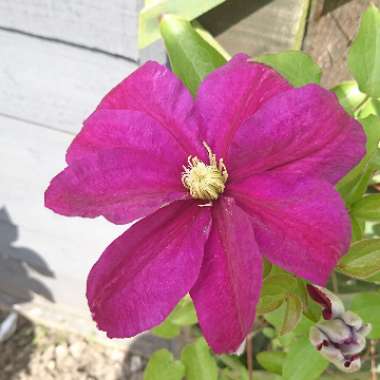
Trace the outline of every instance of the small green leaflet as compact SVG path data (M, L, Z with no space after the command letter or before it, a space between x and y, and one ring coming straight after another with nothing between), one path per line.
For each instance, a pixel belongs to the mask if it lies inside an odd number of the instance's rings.
M179 335L181 327L185 326L189 326L193 325L197 323L197 318L193 303L192 302L190 297L186 296L181 300L175 308L166 319L166 320L156 327L152 329L152 333L157 336L167 339L171 339Z
M360 91L358 85L355 81L347 81L341 83L332 89L331 91L336 94L340 103L347 112L353 115L356 110L362 105L365 100L366 102L367 95L361 92Z
M380 221L380 194L371 194L364 197L353 205L352 209L352 213L355 217L365 219L365 220Z
M308 337L300 337L292 342L291 346L283 365L283 380L317 380L329 365L328 361L322 357L319 353L311 344Z
M139 48L142 49L160 38L160 17L165 14L172 14L181 16L190 21L205 13L211 9L224 2L226 0L193 0L189 1L179 0L151 0L145 2L145 6L142 10L139 17Z
M337 268L338 270L348 276L360 279L366 279L380 272L380 239L371 239L367 240L361 240L353 243L349 251L339 262Z
M185 366L186 370L186 380L217 380L218 376L218 368L214 357L213 357L207 344L203 338L198 338L195 342L186 346L183 350L181 355L181 359Z
M161 21L160 28L170 60L172 70L183 82L193 95L195 95L200 84L206 75L223 65L226 61L222 54L199 35L189 21L181 17L170 15L165 15Z
M165 349L161 349L153 354L150 359L144 373L144 380L182 380L185 374L185 369L183 364L179 360L174 360L173 355L169 351Z
M273 68L281 74L294 86L299 87L311 83L319 83L321 76L321 69L312 59L308 54L300 51L288 51L284 52L264 55L254 58L253 61L260 62L265 64Z
M348 64L352 73L359 85L360 90L372 97L376 98L380 98L380 11L372 4L363 15L361 21L359 31L349 51Z
M372 330L368 337L368 338L373 339L380 339L380 293L376 292L369 292L367 293L360 293L354 296L350 309L361 317L365 323L372 323Z
M360 121L367 136L367 153L360 163L343 178L339 182L337 185L337 189L349 207L360 199L367 188L368 184L373 172L371 161L375 156L377 151L380 137L380 122L379 118L373 115L371 115Z
M283 365L286 357L286 353L281 351L262 351L257 354L256 358L259 363L263 368L272 373L275 373L281 375L282 373Z

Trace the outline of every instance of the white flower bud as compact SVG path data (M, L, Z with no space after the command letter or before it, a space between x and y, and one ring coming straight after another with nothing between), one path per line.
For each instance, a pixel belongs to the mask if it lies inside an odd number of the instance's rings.
M332 363L340 370L349 373L360 370L361 362L359 355L364 349L366 345L365 338L371 330L371 325L363 323L362 319L356 314L350 311L345 311L342 301L335 295L326 289L309 285L308 290L310 295L313 299L324 307L323 314L324 320L312 327L309 336L310 341L323 356Z
M364 337L366 337L372 330L372 325L370 324L365 324L357 331Z
M344 372L349 373L357 372L361 367L361 360L359 356L358 356L353 359L354 360L348 361L341 361L335 364L337 367L339 369Z
M359 316L351 311L345 311L341 316L342 320L348 325L358 330L363 326L363 322Z
M342 344L346 341L351 339L351 331L350 327L345 324L343 320L337 319L333 319L328 321L322 321L317 325L320 330L328 336L329 340L333 341L333 342L338 344Z
M309 293L313 300L320 304L323 308L322 312L324 319L329 320L337 317L343 314L345 310L343 303L336 295L327 289L321 287L316 285L308 285L307 288Z

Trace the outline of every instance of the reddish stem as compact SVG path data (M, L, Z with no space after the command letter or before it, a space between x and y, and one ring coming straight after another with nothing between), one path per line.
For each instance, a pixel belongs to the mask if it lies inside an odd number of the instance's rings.
M375 340L371 340L370 342L370 346L371 364L371 380L377 380L377 375L376 356L376 342Z
M252 334L249 334L247 337L247 348L246 352L247 358L247 362L248 370L249 380L253 380L253 338Z

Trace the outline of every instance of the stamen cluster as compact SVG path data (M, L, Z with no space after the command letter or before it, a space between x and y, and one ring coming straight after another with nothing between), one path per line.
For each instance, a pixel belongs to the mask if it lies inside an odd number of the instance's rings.
M228 178L228 173L222 158L217 161L216 156L205 142L203 143L208 153L209 161L209 165L207 165L195 156L188 156L188 167L184 166L184 171L181 178L183 185L189 190L190 194L193 198L208 201L215 201L224 191L226 182Z

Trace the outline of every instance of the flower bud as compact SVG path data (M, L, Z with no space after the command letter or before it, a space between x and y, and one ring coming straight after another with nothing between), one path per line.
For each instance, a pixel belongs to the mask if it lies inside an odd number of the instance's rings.
M329 320L333 318L337 317L342 314L345 310L343 303L336 295L327 289L323 288L319 286L309 284L307 287L308 292L312 299L318 303L323 307L322 314L325 320Z
M361 362L359 354L363 351L366 345L365 338L371 330L371 324L364 324L360 317L356 314L350 311L345 311L342 301L335 295L326 289L316 286L308 285L308 290L310 295L313 299L324 307L322 314L325 320L320 322L311 328L309 338L311 342L322 355L339 369L345 372L354 372L359 370L361 366Z

